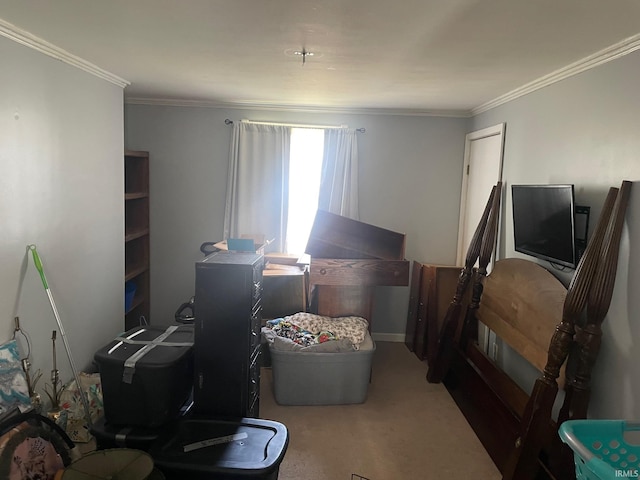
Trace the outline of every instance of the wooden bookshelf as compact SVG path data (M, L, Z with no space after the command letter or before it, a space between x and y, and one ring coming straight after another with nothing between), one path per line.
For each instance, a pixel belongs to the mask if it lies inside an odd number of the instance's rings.
M125 189L124 195L125 227L125 329L127 330L141 324L142 316L148 323L150 319L150 245L149 210L149 152L126 150L124 154L125 169L124 173ZM131 302L127 301L127 286L135 285L135 293Z

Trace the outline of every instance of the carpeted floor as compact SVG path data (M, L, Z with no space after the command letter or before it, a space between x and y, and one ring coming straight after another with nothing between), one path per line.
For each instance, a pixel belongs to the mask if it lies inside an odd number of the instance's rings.
M272 395L271 368L262 369L260 417L284 423L289 428L290 444L280 468L279 480L352 480L352 473L370 480L438 479L457 480L477 479L488 480L501 478L498 471L442 384L431 385L425 380L427 365L422 362L401 343L377 342L377 349L374 355L372 377L366 402L362 404L329 406L279 406Z

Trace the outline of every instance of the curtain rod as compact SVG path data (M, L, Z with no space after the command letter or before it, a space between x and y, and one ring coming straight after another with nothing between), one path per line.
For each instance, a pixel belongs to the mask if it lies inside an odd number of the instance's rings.
M285 123L269 122L265 122L245 120L241 120L241 122L256 124L264 125L285 126L296 128L305 128L328 129L336 129L345 128L345 126L327 126L321 125L299 124ZM235 122L227 118L224 122L227 125L231 125ZM366 128L359 128L355 131L362 133L366 132Z

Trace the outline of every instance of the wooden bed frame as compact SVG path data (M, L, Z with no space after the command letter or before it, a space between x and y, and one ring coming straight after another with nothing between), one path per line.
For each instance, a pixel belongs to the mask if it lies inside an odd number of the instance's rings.
M506 480L545 479L561 480L575 478L572 451L562 443L557 434L558 427L565 419L586 418L589 399L591 370L599 352L602 322L608 310L614 286L620 239L631 183L624 180L620 188L610 188L593 236L567 289L551 273L538 264L522 259L498 260L488 276L487 269L495 244L502 184L495 185L469 248L456 293L445 318L434 360L429 366L427 380L434 383L443 382ZM486 355L478 344L478 321L485 325L541 373L530 393L524 390ZM462 295L472 283L473 289L471 302L464 312L461 307ZM565 390L558 415L552 414L560 386Z

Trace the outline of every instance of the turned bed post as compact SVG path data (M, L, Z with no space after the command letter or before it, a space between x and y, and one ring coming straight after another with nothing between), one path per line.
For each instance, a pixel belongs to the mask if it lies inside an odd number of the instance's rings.
M586 418L590 389L591 371L599 352L602 332L600 327L609 309L614 287L618 260L619 246L631 183L623 182L617 197L613 215L610 222L604 242L600 251L600 256L592 287L589 291L587 303L587 316L584 326L576 325L576 333L575 340L579 347L575 373L567 388L570 404L563 406L559 420L562 421L573 418Z
M468 307L464 318L459 341L460 348L464 350L467 346L467 342L471 339L476 340L478 332L478 323L475 315L479 307L484 287L483 282L487 275L487 268L495 249L499 219L501 195L501 183L498 183L496 193L492 199L492 206L487 224L483 236L478 262L478 268L477 273L474 278L474 282L471 301Z
M448 370L452 355L456 336L460 323L462 298L473 276L473 268L479 257L483 240L491 212L494 207L496 196L498 200L498 206L501 193L501 181L491 188L492 190L478 225L471 240L465 259L465 264L460 273L455 294L449 306L444 319L442 329L439 335L437 347L432 365L429 365L426 380L431 383L440 383Z
M558 415L557 426L561 425L566 420L586 418L590 396L591 371L599 353L602 333L601 327L609 308L614 287L618 261L619 245L632 182L624 181L615 200L615 205L602 242L592 286L588 293L586 322L577 325L574 340L578 348L569 354L575 368L568 377L565 388L565 399ZM566 475L570 474L574 468L573 453L556 435L554 439L555 455L550 460L554 467Z
M570 478L573 474L573 460L559 440L557 432L551 430L552 409L558 390L557 381L561 367L565 363L574 344L578 347L578 366L573 380L567 380L565 399L559 415L556 427L568 418L585 418L588 401L590 373L599 349L601 333L600 325L608 310L613 290L621 234L631 182L623 182L621 189L610 188L592 239L589 244L570 284L564 304L562 321L558 325L550 343L547 362L542 375L536 382L521 422L521 431L513 450L502 471L504 480L526 480L535 478L538 468L538 457L543 447L553 445L551 463L553 472L564 472L562 478ZM579 319L587 306L587 323L581 328Z

